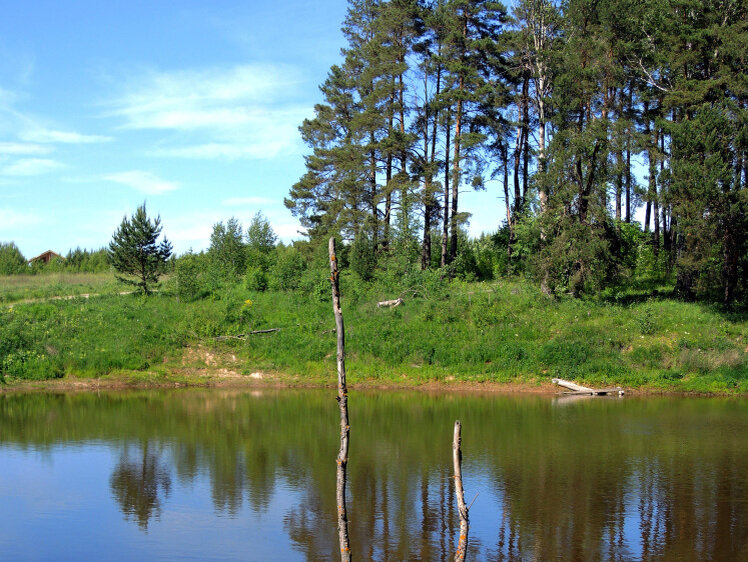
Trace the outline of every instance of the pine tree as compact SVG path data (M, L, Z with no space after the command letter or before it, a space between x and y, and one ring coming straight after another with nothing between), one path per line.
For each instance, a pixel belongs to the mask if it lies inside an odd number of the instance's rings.
M115 232L108 248L108 261L119 273L136 278L116 276L120 281L138 287L145 295L149 295L161 276L166 270L167 261L172 254L172 247L169 241L165 238L159 243L157 242L162 230L160 215L152 221L147 215L145 202L142 204L130 218L124 217L121 224Z

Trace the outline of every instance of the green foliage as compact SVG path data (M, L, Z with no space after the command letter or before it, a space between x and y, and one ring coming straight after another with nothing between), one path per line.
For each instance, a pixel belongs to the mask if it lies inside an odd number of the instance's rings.
M134 277L117 277L122 282L137 287L146 295L151 293L153 286L157 284L160 276L166 271L167 261L171 255L172 249L171 245L166 238L157 244L162 229L159 215L153 221L147 216L145 203L136 210L130 219L124 217L119 227L115 232L108 248L108 261L119 273Z
M209 265L210 259L204 254L196 254L189 252L177 258L175 269L175 291L180 300L187 302L196 300L205 296L209 290L206 272Z
M109 264L107 258L107 248L102 248L95 250L89 250L78 247L74 250L70 250L61 264L64 270L69 270L77 272L83 272L92 273L109 271Z
M361 230L355 238L351 246L349 258L351 268L363 281L370 281L373 277L377 262L375 253L375 249L367 233Z
M210 239L210 246L208 253L217 276L221 276L227 279L234 279L245 271L246 252L242 228L237 219L232 216L226 223L220 222L215 224Z
M301 253L294 246L287 246L279 245L276 251L277 255L275 262L270 269L269 287L275 290L292 290L298 288L303 273L306 268L306 263Z
M277 236L270 225L267 219L261 212L257 212L253 218L247 230L247 247L249 251L266 255L273 251L277 243Z
M268 275L264 269L256 266L249 266L245 275L245 285L248 290L253 291L264 291L268 289L269 281Z
M671 126L673 137L673 158L669 198L680 218L678 223L684 249L676 261L679 291L686 297L703 296L718 297L727 304L736 298L736 291L740 291L739 276L748 264L745 260L748 247L745 234L748 229L748 202L740 176L735 176L735 167L745 148L738 144L739 133L736 109L728 104L708 104L697 108L694 117Z
M27 263L24 256L13 242L8 243L0 242L0 275L10 275L24 273L27 269Z

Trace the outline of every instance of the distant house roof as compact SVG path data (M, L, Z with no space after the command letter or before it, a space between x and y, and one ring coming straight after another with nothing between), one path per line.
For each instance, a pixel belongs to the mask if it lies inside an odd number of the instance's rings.
M49 250L27 261L30 263L34 263L36 262L49 263L53 259L57 258L64 259L64 257L50 250Z

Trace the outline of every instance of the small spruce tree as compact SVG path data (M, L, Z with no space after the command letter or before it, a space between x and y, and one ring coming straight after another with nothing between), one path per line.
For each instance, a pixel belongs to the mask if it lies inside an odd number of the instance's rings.
M153 220L148 218L145 203L137 209L130 219L124 217L122 222L113 236L108 248L108 261L118 272L135 278L116 276L120 281L137 287L146 295L151 293L154 285L158 284L158 279L166 270L167 261L172 253L172 245L165 237L160 243L156 243L162 229L159 215Z

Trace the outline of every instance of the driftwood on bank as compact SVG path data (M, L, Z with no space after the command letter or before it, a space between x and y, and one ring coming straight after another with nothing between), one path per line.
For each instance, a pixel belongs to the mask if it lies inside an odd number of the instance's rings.
M623 395L624 391L621 387L617 387L600 389L595 389L579 385L575 383L561 379L555 378L551 381L557 385L568 389L572 392L566 394L593 395L593 396L614 394Z
M469 528L469 519L468 515L469 509L465 502L461 468L462 455L461 450L461 421L455 421L453 440L453 464L454 472L455 492L458 505L458 510L460 521L460 532L457 549L455 555L455 561L460 562L464 561L467 553Z
M387 307L392 308L396 307L404 303L403 298L399 297L398 298L393 300L381 301L377 303L377 308Z
M346 501L347 468L350 426L348 416L346 375L345 370L345 336L342 312L340 302L339 275L334 236L329 239L329 251L333 305L337 334L337 349L338 399L340 414L340 447L337 459L336 484L337 522L341 561L351 561L351 553L349 540Z

